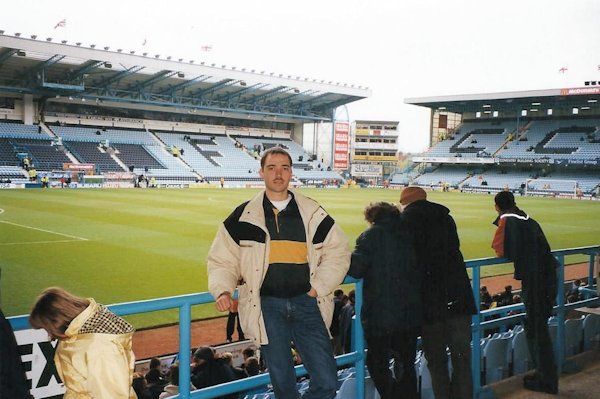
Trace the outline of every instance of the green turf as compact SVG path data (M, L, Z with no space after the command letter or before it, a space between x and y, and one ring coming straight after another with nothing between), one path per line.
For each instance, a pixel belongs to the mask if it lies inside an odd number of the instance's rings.
M48 190L0 190L0 266L2 270L1 290L2 308L7 315L27 314L38 293L47 286L58 285L80 295L94 297L101 303L114 303L207 291L205 258L218 224L239 204L259 191L254 189L92 189L86 190L52 189ZM600 202L554 199L518 198L518 204L543 225L553 249L597 245L600 231ZM467 260L493 256L490 243L495 228L491 223L495 217L493 196L438 192L428 194L431 200L442 203L450 208L457 222L463 252ZM367 227L361 214L366 204L375 201L398 202L399 191L378 189L335 190L303 189L304 193L318 200L342 226L352 244L359 233ZM129 317L137 327L163 324L177 321L177 311L165 311ZM218 315L212 305L193 307L193 318L204 318ZM484 269L483 275L510 271L510 265Z

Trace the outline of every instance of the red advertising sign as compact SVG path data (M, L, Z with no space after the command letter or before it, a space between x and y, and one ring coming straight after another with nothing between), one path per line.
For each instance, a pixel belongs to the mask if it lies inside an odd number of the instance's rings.
M349 165L349 123L345 122L336 122L334 132L334 151L333 168L336 170L343 170L348 169Z
M561 89L560 91L560 95L564 96L575 95L591 95L600 94L600 87L586 87L582 88L573 88Z

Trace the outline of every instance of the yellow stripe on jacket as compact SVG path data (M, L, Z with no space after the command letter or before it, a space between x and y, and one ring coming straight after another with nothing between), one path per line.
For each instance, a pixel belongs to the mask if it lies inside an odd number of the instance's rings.
M271 240L269 259L269 264L280 263L305 264L307 263L307 247L305 242L301 242L284 240Z

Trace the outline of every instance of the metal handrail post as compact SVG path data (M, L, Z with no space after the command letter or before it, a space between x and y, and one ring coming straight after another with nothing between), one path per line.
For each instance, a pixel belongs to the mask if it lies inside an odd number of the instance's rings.
M356 385L357 399L365 399L365 378L366 378L364 357L365 351L364 333L360 317L362 307L363 289L363 279L356 281L355 290L355 296L356 300L355 307L355 323L354 327L355 335L355 350L357 353L357 358L355 364Z
M179 320L180 324L179 333L179 390L181 399L189 399L190 393L191 370L189 366L191 362L191 305L188 303L179 306Z
M564 304L565 306L564 283L565 279L564 264L564 254L560 253L555 256L561 265L558 269L558 287L559 287L556 300L557 300L557 315L558 320L556 340L555 351L555 355L557 367L557 372L559 376L562 371L563 365L565 358L565 311Z

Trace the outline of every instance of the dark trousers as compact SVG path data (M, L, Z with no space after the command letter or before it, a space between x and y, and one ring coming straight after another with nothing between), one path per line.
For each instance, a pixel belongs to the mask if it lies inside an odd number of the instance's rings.
M527 315L524 321L524 326L528 347L536 374L539 380L546 386L556 386L558 382L557 368L554 356L554 352L547 322L550 312L550 306L536 303L529 290L523 287L522 295Z
M226 329L227 339L228 341L232 341L232 338L236 324L237 324L237 328L238 338L241 341L245 339L245 337L240 324L239 320L239 316L238 312L229 312Z
M473 386L471 366L471 315L459 315L439 322L423 325L422 330L423 349L431 376L434 394L436 399L464 399L473 397ZM450 348L452 365L452 377L449 376L447 349Z
M418 399L416 374L415 367L416 347L418 332L417 328L403 331L395 331L389 334L383 335L366 332L365 337L368 348L366 363L371 377L382 399L397 399L401 398L412 399ZM389 361L394 358L394 376L389 367Z

